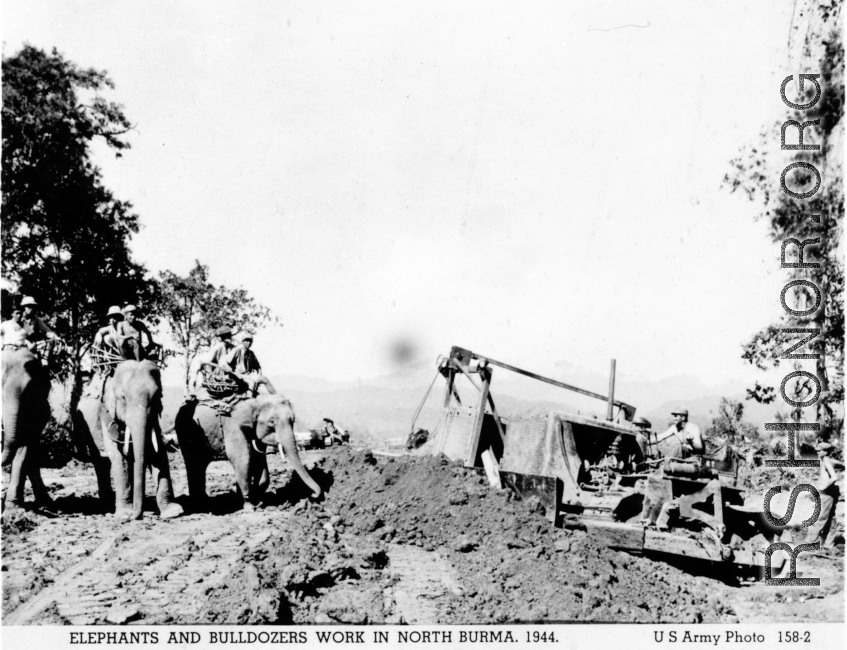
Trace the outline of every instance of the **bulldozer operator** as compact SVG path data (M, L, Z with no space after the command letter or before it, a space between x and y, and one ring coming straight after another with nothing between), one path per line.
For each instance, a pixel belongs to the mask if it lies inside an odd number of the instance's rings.
M701 430L699 426L689 421L689 413L687 409L680 409L671 413L673 420L669 428L664 432L657 435L656 439L659 451L663 457L684 459L693 455L702 456L705 450Z
M633 420L632 424L635 430L635 440L641 453L641 460L654 458L657 444L655 440L656 435L651 430L652 425L650 421L643 417L639 416Z

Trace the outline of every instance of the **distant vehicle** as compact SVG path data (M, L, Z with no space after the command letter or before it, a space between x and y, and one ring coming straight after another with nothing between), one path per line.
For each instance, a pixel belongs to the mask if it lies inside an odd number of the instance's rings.
M324 418L325 425L323 429L313 429L306 431L295 431L294 434L296 443L300 449L321 449L335 445L345 444L349 442L349 434L344 430L335 426L332 420Z
M319 428L307 431L295 431L294 435L297 446L301 449L321 449L326 446L324 433Z

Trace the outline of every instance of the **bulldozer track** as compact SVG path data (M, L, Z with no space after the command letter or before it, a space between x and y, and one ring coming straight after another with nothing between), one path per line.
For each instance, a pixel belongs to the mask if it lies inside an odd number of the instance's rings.
M431 624L439 622L439 602L450 593L459 596L463 594L455 571L451 564L437 552L428 552L414 546L391 544L388 548L389 565L387 570L399 579L393 590L395 623L412 624Z
M205 601L205 596L223 580L229 568L245 549L261 542L269 517L264 513L236 514L224 525L212 525L222 518L200 515L183 519L180 526L163 531L155 527L138 530L143 525L131 523L102 541L87 558L61 573L54 582L4 618L6 625L20 625L38 621L38 616L55 603L59 616L73 624L118 623L152 624L195 617ZM256 528L260 533L251 535L250 530Z
M259 510L252 512L238 511L227 515L195 514L165 521L148 512L141 521L120 522L104 514L72 514L42 521L36 530L13 536L5 536L3 554L4 625L64 622L74 624L159 624L174 620L195 620L209 593L222 581L234 562L244 551L264 541L271 525L279 525L280 512ZM46 476L54 497L96 494L96 480L89 466L76 475ZM210 483L225 490L232 488L232 469L225 463L213 463L208 474ZM174 473L176 488L184 493L184 473L180 464Z
M59 575L53 585L39 592L37 596L19 607L4 617L4 625L23 625L29 623L39 614L47 608L54 602L83 575L90 569L93 569L116 543L118 535L112 535L101 542L90 556Z

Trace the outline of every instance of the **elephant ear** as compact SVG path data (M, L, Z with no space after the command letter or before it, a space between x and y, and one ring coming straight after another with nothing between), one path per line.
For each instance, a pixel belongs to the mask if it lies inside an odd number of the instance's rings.
M106 384L104 388L104 405L107 412L113 421L117 421L117 397L115 393L116 386L114 377L106 378Z
M244 402L244 408L249 409L250 419L254 424L257 420L261 409L259 403L257 399L253 398L248 400Z

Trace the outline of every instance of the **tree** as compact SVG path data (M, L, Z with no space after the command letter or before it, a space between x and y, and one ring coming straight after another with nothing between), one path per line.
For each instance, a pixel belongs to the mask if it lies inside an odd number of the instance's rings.
M34 296L47 314L52 314L52 326L69 346L58 376L72 379L71 408L75 407L82 384L81 363L109 306L130 301L155 305L157 286L144 267L133 260L127 244L140 227L130 203L118 200L103 184L101 172L92 162L90 144L99 137L119 156L130 144L122 138L132 128L120 105L106 100L98 93L114 87L106 72L78 67L54 50L49 54L28 45L15 55L3 58L2 157L2 268L5 278L18 293Z
M792 268L786 280L808 280L819 286L825 303L810 320L787 316L757 332L743 347L743 359L763 370L779 367L784 349L801 340L798 335L780 331L789 328L819 328L822 334L807 347L820 354L815 370L823 386L816 419L830 426L833 407L844 402L843 370L844 338L843 293L844 271L839 248L844 212L841 137L843 130L844 83L843 79L844 53L840 28L840 0L832 0L799 10L800 15L807 11L808 27L803 36L795 24L792 34L796 46L806 63L797 71L821 73L822 96L813 109L786 116L761 133L757 145L745 147L731 163L732 170L723 180L732 192L741 192L762 207L756 218L767 220L772 240L780 243L791 237L801 241L820 237L820 244L806 246L804 262L820 262L820 268ZM781 169L796 161L811 163L824 177L820 190L808 200L797 201L779 189ZM804 144L821 144L818 151L781 151L781 127L786 118L804 122L819 120L819 126L806 128ZM747 396L765 404L774 400L777 388L756 383ZM793 187L811 188L815 180L812 174L802 171L790 181ZM802 399L816 389L807 383L797 382L786 389ZM801 286L793 289L798 305L812 298L811 293ZM786 262L798 262L797 246L789 246ZM806 83L807 101L813 98L814 84ZM794 138L789 143L796 141L796 129L788 129ZM819 224L810 217L820 213Z
M173 339L178 347L176 354L181 356L185 371L184 378L186 390L190 387L192 364L201 349L213 343L216 328L227 326L235 330L252 332L266 324L279 324L279 320L273 316L268 308L260 304L243 289L229 289L223 286L214 286L209 280L209 268L195 260L195 265L186 277L181 277L170 271L165 271L160 274L161 293L157 310L169 326Z
M743 418L744 410L744 404L736 400L721 398L717 416L713 418L711 423L704 434L707 439L719 439L734 445L742 443L745 437L754 440L759 436L757 427Z

